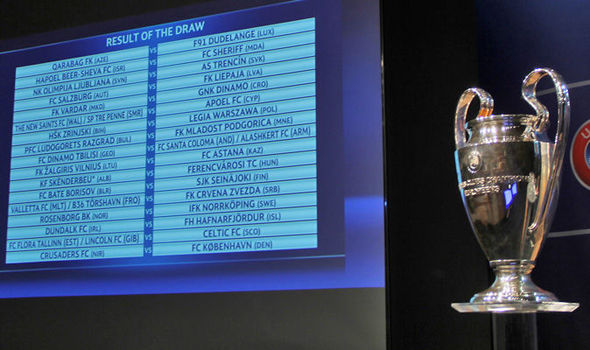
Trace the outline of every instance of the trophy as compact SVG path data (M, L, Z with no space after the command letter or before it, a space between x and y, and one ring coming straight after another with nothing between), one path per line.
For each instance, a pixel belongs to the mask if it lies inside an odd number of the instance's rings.
M561 302L551 293L536 286L531 279L530 275L552 220L558 197L561 171L569 125L569 100L568 91L562 77L552 69L542 68L533 71L523 80L522 96L535 111L537 115L519 114L492 115L493 99L486 91L476 88L467 89L459 99L455 117L456 167L460 194L472 228L495 274L495 280L489 288L473 296L469 303L455 303L451 306L461 312L521 312L554 311L569 312L577 308L579 304ZM552 143L546 135L549 119L548 109L536 99L537 82L547 75L553 80L557 95L558 112L555 138ZM466 123L466 115L470 104L477 95L480 105L477 117Z

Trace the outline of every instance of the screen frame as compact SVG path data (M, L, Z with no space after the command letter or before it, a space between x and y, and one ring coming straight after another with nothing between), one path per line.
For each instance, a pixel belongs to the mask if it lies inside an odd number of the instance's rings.
M255 346L260 349L291 348L320 348L337 345L341 348L359 347L382 348L381 340L367 339L359 335L366 331L373 331L370 324L364 327L356 321L351 323L360 327L350 328L346 321L353 314L359 311L353 305L361 300L369 304L377 299L383 299L386 304L386 316L380 305L369 307L360 315L373 312L378 317L385 317L387 324L387 349L390 343L390 283L389 234L388 215L386 215L384 232L385 280L387 292L378 291L383 288L300 291L219 293L143 295L0 299L0 304L6 312L0 316L0 321L6 332L1 342L13 348L23 344L43 345L51 349L78 345L84 343L91 349L100 349L118 344L131 348L157 349L162 344L180 347L194 345L190 338L204 336L200 344L205 348L216 348L224 345ZM185 306L192 305L198 300L201 305L229 305L217 311L232 314L231 306L250 305L247 309L267 316L269 321L278 321L274 326L266 322L250 320L239 315L229 319L213 315L210 307L200 311L213 318L207 321L197 317ZM217 326L225 322L230 326L238 327L234 335L228 337ZM125 332L132 333L137 329L126 324L125 320L131 320L141 331L137 337L129 337ZM383 15L380 8L381 21L379 28L381 46L380 58L383 63L383 38L382 25ZM387 149L385 127L386 113L382 113L383 147ZM158 305L150 318L142 311L136 317L133 313ZM335 296L349 306L339 309L332 305ZM90 325L83 315L93 313L93 331L89 332ZM288 300L293 300L297 311L286 309L284 303ZM27 333L35 328L36 339L24 340ZM392 204L392 194L384 186L384 196ZM65 30L72 39L80 27ZM13 39L17 46L30 46L20 39ZM158 9L154 2L147 1L151 10ZM304 333L306 338L297 341L292 340ZM300 320L316 320L310 324L302 324ZM63 317L65 321L53 322L55 318ZM286 331L285 319L292 331ZM384 160L389 158L389 152L384 152ZM22 317L36 313L39 317ZM144 335L152 331L151 340ZM270 3L275 1L257 1L261 4ZM385 98L380 106L385 111ZM381 64L383 96L383 68ZM278 314L282 316L278 319L271 317ZM269 331L277 331L274 336ZM383 176L384 183L389 179ZM383 167L384 175L388 169ZM67 309L76 311L67 313ZM391 209L385 208L386 214ZM179 10L164 10L174 12Z
M161 18L171 19L186 18L186 11L177 9L175 10L161 11L154 15L139 15L132 20L118 19L110 21L105 25L101 27L101 32L105 33L115 29L120 30L131 27L134 28L140 20L143 25L153 25L153 23L162 23ZM92 30L96 31L96 27L93 23L80 29L72 28L55 32L58 38L65 41L74 40L75 37L84 37ZM8 45L5 43L11 43L15 49L20 50L19 46L39 45L42 40L48 40L42 33L37 35L33 35L24 40L16 39L4 41L0 42L0 45ZM271 4L284 3L295 3L299 1L263 1L255 0L247 8L263 6ZM381 63L380 71L381 79L381 114L382 118L381 125L383 129L385 114L384 115L383 91L383 67ZM215 12L216 6L213 6L211 2L207 2L205 7L208 11ZM383 186L383 198L387 198L387 192L385 186L386 175L382 176ZM386 259L384 269L384 283L386 286L387 276L387 261ZM224 6L234 3L225 1L216 2L217 6ZM385 142L381 142L383 150L382 156L385 161L387 154L385 150ZM383 61L382 54L382 43L380 43L379 52L381 62ZM383 217L384 223L384 232L387 232L387 228L386 217ZM386 165L384 161L382 170L384 174L386 170ZM386 248L382 255L387 259L387 255ZM382 128L382 140L386 136ZM381 32L379 32L380 38L379 40L383 40ZM383 212L387 213L387 208L383 208ZM384 241L388 235L384 233ZM166 267L161 270L167 271ZM186 8L193 8L193 5ZM203 10L199 6L199 11ZM106 293L109 294L118 294L116 293ZM238 7L235 3L233 6ZM377 30L381 31L381 27ZM80 272L73 272L77 274Z

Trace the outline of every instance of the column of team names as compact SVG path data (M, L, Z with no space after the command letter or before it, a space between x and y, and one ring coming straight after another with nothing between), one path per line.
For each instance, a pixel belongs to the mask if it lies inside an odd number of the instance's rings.
M317 248L316 104L315 65L315 20L310 18L158 44L157 122L155 171L153 255L176 255Z
M63 261L143 256L145 172L146 166L146 124L148 89L148 46L51 62L17 68L16 72L7 238L6 263Z

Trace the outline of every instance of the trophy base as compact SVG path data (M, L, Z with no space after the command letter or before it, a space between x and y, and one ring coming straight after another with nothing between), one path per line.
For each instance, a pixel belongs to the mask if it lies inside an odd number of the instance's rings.
M579 303L557 302L542 302L538 303L529 302L525 303L452 303L451 306L457 311L463 313L483 313L487 312L492 313L525 313L548 312L571 312L579 307Z
M496 275L494 283L488 289L476 294L471 298L469 303L454 303L450 305L459 312L481 312L504 313L523 313L546 312L570 312L575 310L580 304L574 303L561 302L550 292L544 290L535 285L529 276L534 266L534 262L527 260L496 260L489 262Z

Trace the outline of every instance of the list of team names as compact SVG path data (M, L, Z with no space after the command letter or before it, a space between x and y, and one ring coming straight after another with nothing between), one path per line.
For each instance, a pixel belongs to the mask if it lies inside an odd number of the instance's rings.
M146 148L146 127L148 88L148 46L16 68L7 240L6 263L36 262L141 256L143 252Z
M16 72L7 238L6 263L21 263L301 249L317 247L316 109L315 60L315 20L311 18L179 40L166 39L166 31L160 31L161 41L156 44L16 68Z

